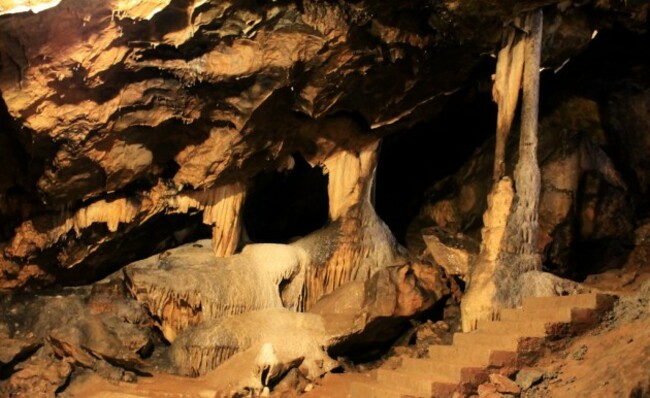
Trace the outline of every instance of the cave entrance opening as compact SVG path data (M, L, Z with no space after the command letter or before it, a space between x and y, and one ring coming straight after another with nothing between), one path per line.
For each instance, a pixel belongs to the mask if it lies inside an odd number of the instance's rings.
M328 178L323 172L323 168L318 166L312 167L299 153L292 155L294 162L293 169L286 171L262 171L254 177L243 208L243 224L248 237L252 242L285 243L297 237L303 236L324 226L328 220L329 205L327 188Z

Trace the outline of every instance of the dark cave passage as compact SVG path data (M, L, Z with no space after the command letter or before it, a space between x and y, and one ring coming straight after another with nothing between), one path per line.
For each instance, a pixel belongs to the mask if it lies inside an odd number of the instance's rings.
M434 183L457 171L482 144L493 135L496 122L496 107L491 98L490 93L474 88L463 90L452 97L442 112L434 118L426 122L418 124L408 131L386 137L382 143L377 173L375 205L378 214L385 221L399 241L403 243L408 225L418 213L426 190Z
M311 167L300 154L293 154L295 164L292 170L283 172L273 171L263 171L254 178L243 208L243 223L249 239L254 242L283 243L296 237L303 236L322 227L328 220L328 201L327 184L328 178L324 175L321 167Z

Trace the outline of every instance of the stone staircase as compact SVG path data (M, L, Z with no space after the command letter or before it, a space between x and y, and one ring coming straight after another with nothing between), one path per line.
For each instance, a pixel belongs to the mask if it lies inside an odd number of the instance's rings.
M598 323L600 315L613 305L614 297L602 294L580 294L582 295L529 298L524 299L522 309L502 309L499 320L478 322L475 332L453 334L453 344L429 347L429 359L402 358L401 366L394 369L384 368L377 369L375 377L366 381L351 383L349 397L354 398L451 397L454 392L470 393L493 372L507 372L532 361L554 339L583 332Z

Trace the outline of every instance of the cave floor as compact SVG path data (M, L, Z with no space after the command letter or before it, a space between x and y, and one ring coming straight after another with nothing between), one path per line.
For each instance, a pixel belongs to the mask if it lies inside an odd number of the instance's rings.
M650 319L642 319L613 327L605 325L570 341L565 348L544 356L537 362L536 367L543 369L546 375L544 381L524 392L521 397L536 398L589 397L595 396L612 397L624 396L624 392L637 390L644 391L643 381L650 376ZM216 397L216 391L211 388L208 380L184 378L165 374L157 374L152 377L140 377L137 383L110 382L93 373L75 380L66 391L66 396L94 398L179 397ZM373 371L356 373L329 374L324 377L321 384L301 396L308 398L319 398L350 397L349 390L352 383L367 380L372 377ZM291 394L285 391L280 397L297 397L299 393Z
M564 343L555 345L560 349L546 353L533 365L544 371L545 377L540 383L522 392L521 398L549 398L605 396L609 397L628 396L630 391L638 391L641 397L650 392L650 322L647 305L650 296L650 271L629 270L612 270L589 278L585 282L593 287L619 296L622 300L598 327L582 335L567 339ZM218 397L214 384L208 377L189 378L160 373L147 377L139 377L136 383L110 381L95 373L89 372L72 380L69 386L61 396L91 398ZM301 394L306 398L357 398L350 395L350 387L353 383L366 381L374 377L374 369L365 371L328 374L307 393ZM284 389L283 393L270 395L285 398L302 396L296 391Z

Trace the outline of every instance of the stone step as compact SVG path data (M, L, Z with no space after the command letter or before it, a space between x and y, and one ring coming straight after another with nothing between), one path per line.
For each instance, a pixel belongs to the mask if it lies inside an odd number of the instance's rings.
M429 347L429 358L402 358L402 366L396 370L377 368L376 381L364 383L359 382L352 384L349 397L389 398L418 397L450 397L461 382L478 382L486 377L487 367L492 362L511 361L509 355L516 357L520 340L524 338L544 338L556 328L572 327L590 321L600 310L610 307L614 299L609 296L594 294L535 298L526 298L522 309L502 309L499 321L479 321L476 331L468 333L454 333L452 345L436 345Z
M489 347L480 347L453 345L434 345L429 347L428 351L429 355L429 359L439 362L445 362L461 364L472 366L488 365L489 363L491 351Z
M530 309L502 309L500 312L500 320L502 321L525 322L533 320L539 322L562 323L568 323L572 321L572 309L568 307L559 307L555 308L548 308L532 310Z
M453 398L455 395L455 393L458 389L458 384L454 384L434 382L432 386L432 392L431 397L440 398Z
M404 358L402 361L402 367L398 369L399 372L410 373L424 373L428 375L432 381L444 383L450 383L457 384L460 382L461 370L466 365L450 362L442 362L438 360L409 358ZM481 366L477 364L473 364L474 367Z
M523 299L523 308L533 310L544 309L571 308L582 308L597 309L600 303L604 302L608 296L600 294L579 294L577 295L558 296L548 297L528 297Z
M518 347L518 341L523 336L507 333L497 333L483 332L478 330L467 333L455 333L453 336L453 341L454 345L460 345L475 347L488 347L492 350L509 351L517 351Z
M444 378L440 378L435 374L431 374L420 372L409 371L402 368L396 370L384 369L377 369L377 382L386 386L399 386L404 389L404 393L419 396L429 397L432 393L432 385L434 381L445 382ZM458 379L460 379L460 375L458 375Z
M503 334L512 333L524 337L543 337L547 336L547 328L548 322L538 321L491 321L483 320L478 322L477 330L481 332L485 332Z
M415 395L412 391L399 388L400 384L394 384L390 386L376 381L369 381L367 382L353 382L350 386L349 398L394 398L413 397L418 398L431 397L430 393L423 395Z

